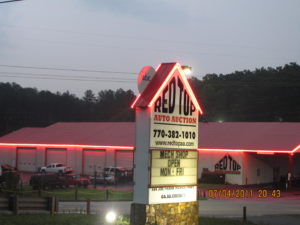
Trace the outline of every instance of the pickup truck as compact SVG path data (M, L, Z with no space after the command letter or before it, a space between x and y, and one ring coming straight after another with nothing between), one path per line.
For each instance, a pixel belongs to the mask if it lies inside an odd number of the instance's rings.
M56 173L36 173L38 174L33 174L30 179L29 184L32 186L33 190L44 189L45 189L66 188L67 186L65 177L63 175Z
M115 184L124 182L128 182L133 180L133 175L132 170L130 170L120 167L106 167L103 172L103 176L99 176L95 178L96 177L91 177L91 183L103 184Z
M67 188L69 185L73 185L75 186L77 185L79 187L83 187L87 188L89 184L90 183L89 178L81 176L78 174L68 173L70 174L65 174Z
M1 165L0 166L0 186L6 185L7 186L4 188L9 188L16 187L20 180L20 174L16 167L11 166L7 164L3 164Z
M68 167L60 163L52 163L50 164L46 167L42 167L40 168L40 172L44 173L48 172L57 173L62 173L60 174L66 173L70 173L74 170L70 167Z

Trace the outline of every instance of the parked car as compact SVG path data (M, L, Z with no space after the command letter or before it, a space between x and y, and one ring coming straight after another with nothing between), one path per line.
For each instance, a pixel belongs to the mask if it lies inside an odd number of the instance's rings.
M299 188L300 188L300 174L297 174L296 176L292 178L291 183L292 187Z
M3 164L1 165L2 173L2 174L8 171L11 171L9 172L14 171L18 171L17 168L12 166L8 164Z
M20 174L16 167L11 166L7 164L3 164L1 165L0 166L0 184L2 184L6 183L7 188L11 188L16 187L20 180Z
M83 186L83 187L87 188L90 182L89 178L87 177L79 176L81 175L77 174L70 173L65 175L66 181L67 186L72 185L76 186L77 185L79 187Z
M132 170L128 170L124 168L120 167L108 167L104 169L104 178L107 183L111 183L116 184L116 183L130 181L132 178Z
M226 174L225 174L221 171L203 171L199 182L201 183L218 184L225 184L225 178Z
M96 176L96 178L93 176L90 177L90 180L91 184L96 184L94 183L99 184L106 184L106 182L104 178L104 176L100 175L102 176Z
M60 163L52 163L50 164L46 167L41 167L39 171L44 173L48 172L59 173L63 174L64 173L70 173L74 170L70 167L68 167Z
M96 184L116 184L118 183L132 181L133 179L133 171L122 167L105 167L103 173L98 176L96 176L96 179L93 175L90 180L93 185L96 181Z
M29 183L32 187L34 190L41 189L50 189L61 188L65 188L69 185L67 185L65 176L62 175L57 173L36 173L38 174L33 174L30 179Z

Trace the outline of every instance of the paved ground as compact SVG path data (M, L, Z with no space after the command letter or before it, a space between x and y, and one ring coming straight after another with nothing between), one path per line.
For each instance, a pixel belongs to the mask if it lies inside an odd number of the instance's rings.
M281 192L281 198L273 198L269 193L267 198L258 198L257 193L251 198L232 198L224 197L199 201L199 215L202 216L225 217L238 218L242 218L244 205L247 209L247 219L255 223L262 223L270 225L300 225L300 189ZM129 214L131 202L91 202L91 211L99 213L110 210L114 210L121 214ZM61 213L65 212L74 211L80 212L86 210L86 202L60 202L59 207ZM97 189L132 190L132 184L121 184L119 185L97 185ZM31 174L24 174L23 178L26 184L27 183ZM252 189L256 192L258 191L252 187L245 187L243 189ZM94 188L94 186L90 184L89 188ZM231 189L235 187L231 186L226 188ZM235 188L241 189L241 185ZM208 192L206 192L206 196L208 197Z
M250 217L249 220L254 223L266 224L271 225L299 225L300 221L300 216L290 215L291 216L285 215L266 215L264 216Z
M199 207L199 211L200 215L222 217L242 217L243 213L243 207L245 206L247 209L247 215L250 216L274 215L293 214L300 214L300 197L291 198L273 199L246 200L214 200L210 199L205 201L200 201Z
M300 223L300 196L291 196L286 198L274 199L259 199L251 200L247 199L239 200L219 200L211 199L199 201L199 215L202 216L223 217L238 218L242 218L243 212L243 206L247 207L247 219L254 222L263 222L272 225L299 225ZM107 210L114 210L121 214L130 214L130 206L131 202L92 202L91 207L91 211L100 213ZM59 206L61 212L66 212L75 210L79 212L85 210L86 204L85 202L61 202ZM287 216L291 214L298 215L298 217L294 216Z
M110 185L101 184L97 184L96 187L96 189L100 190L104 190L108 189L113 190L127 191L131 191L133 190L133 186L132 182L125 182L127 183L122 183L115 185L110 184ZM22 172L21 175L22 184L25 185L29 185L29 183L30 177L35 173L29 172ZM94 184L90 184L88 187L88 188L93 189L95 188Z

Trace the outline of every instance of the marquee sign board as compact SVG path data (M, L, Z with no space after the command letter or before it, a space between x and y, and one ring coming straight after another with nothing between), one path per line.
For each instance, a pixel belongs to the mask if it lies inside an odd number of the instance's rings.
M185 81L182 76L183 71L175 70L169 79L169 81L162 90L160 94L156 98L151 109L150 140L150 148L169 149L189 149L196 150L198 147L198 117L199 111L196 109L195 104L189 90L186 86Z
M198 135L198 116L203 113L179 62L178 63L162 63L155 71L154 75L149 83L137 97L130 108L136 108L136 141L134 179L135 183L134 190L134 203L151 204L193 202L197 201L197 197Z
M177 150L151 150L151 187L160 186L167 186L190 185L197 185L197 163L198 155L197 151Z

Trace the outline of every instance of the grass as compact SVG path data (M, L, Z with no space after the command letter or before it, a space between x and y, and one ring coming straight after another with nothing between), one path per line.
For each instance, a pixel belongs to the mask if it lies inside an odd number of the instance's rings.
M100 225L104 224L103 218L98 215L89 215L89 216L77 214L68 214L66 215L57 215L53 216L47 215L28 215L6 216L0 216L1 225L42 225L40 224L47 225L54 225L52 224L59 225Z
M126 191L108 190L107 192L104 190L78 188L77 193L77 200L85 200L89 199L95 201L103 201L107 200L116 201L132 201L133 197L133 191ZM74 188L63 189L45 190L41 190L41 193L37 190L32 190L31 186L27 185L24 185L16 192L18 196L25 197L38 197L39 195L42 197L49 197L54 196L60 200L76 200L76 189ZM197 186L201 189L216 189L225 186L221 184L200 184ZM12 192L2 192L2 194L0 189L0 195L9 194L15 194ZM198 200L206 200L207 197L199 196Z
M131 191L125 191L109 190L105 191L103 190L91 189L79 188L77 191L77 200L86 200L88 199L94 201L132 201L133 199L133 192ZM41 197L52 197L52 196L56 197L56 199L65 201L72 200L70 201L76 200L76 189L56 189L54 190L42 190L40 193ZM21 190L23 191L17 191L18 196L23 197L38 197L40 192L36 190L32 190L31 187L26 186ZM198 200L207 200L207 197L200 196L199 195ZM13 194L12 191L11 194Z
M52 224L59 225L105 225L104 219L102 215L94 215L72 214L64 214L62 215L56 215L52 216L48 215L19 215L15 216L9 215L5 215L0 216L1 225L41 225L39 224L48 225L54 225ZM250 222L244 223L238 220L235 220L222 218L200 217L199 220L199 225L256 225ZM129 220L128 216L124 216L123 218L119 218L116 224L119 225L129 225Z
M42 189L40 193L41 197L48 197L55 196L57 199L62 200L76 200L76 194L77 196L77 200L86 200L88 199L96 201L98 200L102 201L106 200L127 201L131 201L133 197L133 192L124 191L106 190L108 191L102 190L92 189L78 188L77 191L77 195L76 193L76 189L74 188L70 188L66 189L43 190ZM40 192L36 190L32 190L30 186L24 186L23 188L22 186L22 190L23 191L19 190L16 192L18 196L25 197L38 197ZM6 192L9 193L11 192Z

